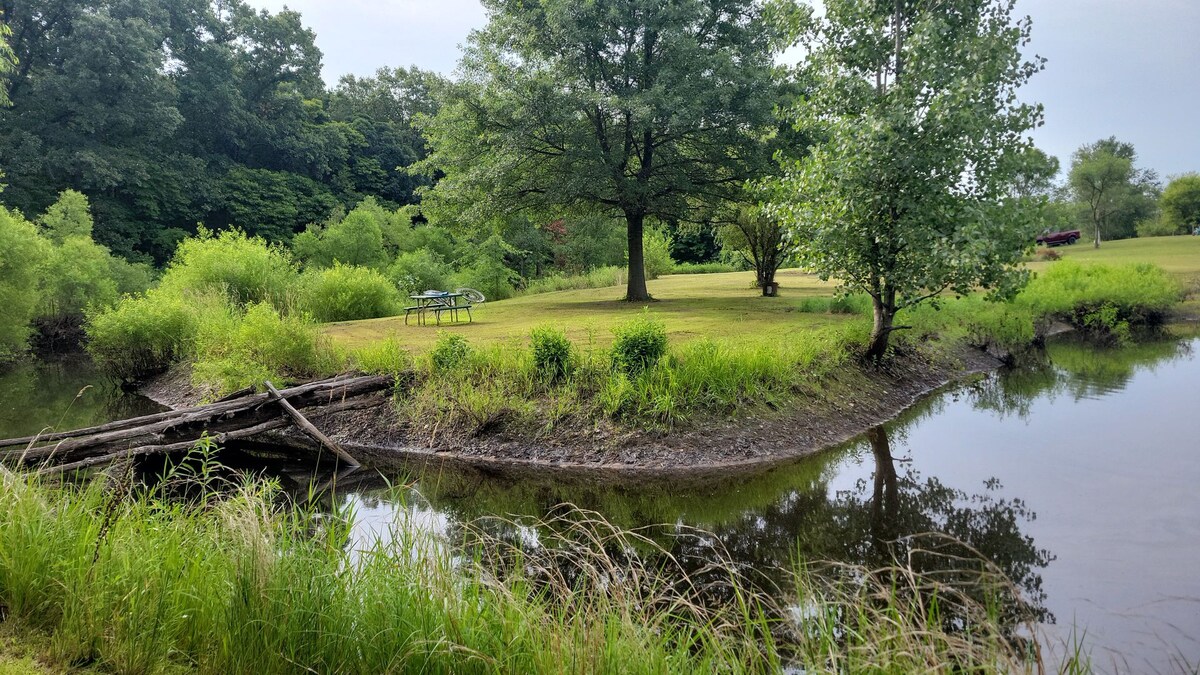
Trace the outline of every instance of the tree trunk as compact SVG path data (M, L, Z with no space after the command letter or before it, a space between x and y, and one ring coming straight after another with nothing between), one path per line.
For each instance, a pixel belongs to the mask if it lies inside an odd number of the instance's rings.
M866 354L871 360L878 361L882 359L886 353L890 335L893 325L895 312L894 303L887 302L881 298L873 296L873 306L874 322Z
M644 214L638 213L631 214L627 212L628 263L627 294L625 300L632 302L647 301L652 299L647 290L643 246Z
M1100 248L1101 242L1101 230L1100 225L1097 221L1095 228L1095 232L1094 247L1096 249Z

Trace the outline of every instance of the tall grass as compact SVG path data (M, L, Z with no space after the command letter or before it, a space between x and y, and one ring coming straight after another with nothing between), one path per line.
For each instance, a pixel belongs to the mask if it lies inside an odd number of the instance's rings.
M568 290L581 290L625 285L627 281L627 269L623 267L607 266L593 269L583 274L573 275L555 274L531 281L525 287L519 295L531 295Z
M795 586L776 600L755 592L716 543L705 547L707 567L692 573L646 537L611 526L594 513L562 508L551 522L537 524L538 545L492 533L510 528L468 523L461 541L451 546L401 519L387 536L349 547L351 512L325 514L279 506L273 483L224 481L203 457L199 470L170 472L155 488L139 488L121 474L75 487L50 485L0 470L0 595L13 623L52 634L49 657L60 664L94 663L102 669L134 674L184 670L206 673L595 673L778 673L786 663L810 672L1023 672L1035 657L988 601L978 599L981 580L1004 585L1004 579L922 578L902 561L884 571L842 567L842 574L819 577L802 564L795 571Z

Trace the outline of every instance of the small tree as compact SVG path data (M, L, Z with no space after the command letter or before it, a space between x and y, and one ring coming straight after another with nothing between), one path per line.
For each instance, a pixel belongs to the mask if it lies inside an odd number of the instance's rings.
M1135 235L1137 222L1152 215L1158 191L1157 176L1152 170L1136 169L1135 164L1137 155L1132 145L1111 137L1081 147L1075 152L1068 180L1069 188L1075 200L1086 207L1086 220L1093 230L1094 248L1099 248L1103 238L1129 237Z
M807 54L802 73L810 88L808 97L793 110L798 123L820 141L806 158L783 162L784 175L774 182L769 211L792 231L800 261L825 278L837 277L847 288L871 296L875 320L866 354L874 359L884 356L897 312L947 291L966 293L981 287L1001 295L1015 292L1026 276L1016 265L1038 225L1038 203L1013 197L1014 185L1031 156L1032 143L1024 134L1041 121L1041 107L1016 103L1016 90L1041 68L1041 60L1025 61L1020 50L1029 37L1030 20L1013 21L1013 0L945 0L936 4L910 0L826 0L826 17L807 28L800 39Z
M760 210L742 206L736 212L732 221L721 228L720 237L724 249L738 254L755 269L757 287L765 289L767 285L773 283L776 273L795 251L795 246L785 227L777 220L766 215Z

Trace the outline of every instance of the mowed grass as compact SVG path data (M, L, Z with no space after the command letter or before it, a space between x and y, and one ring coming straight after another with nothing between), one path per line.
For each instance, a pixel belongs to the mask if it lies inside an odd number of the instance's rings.
M427 351L436 340L440 330L459 332L476 345L526 340L533 327L550 323L564 329L575 344L605 346L612 342L612 328L647 309L665 324L672 342L679 343L698 338L754 338L758 340L785 339L791 332L846 322L851 316L800 312L804 298L832 296L836 285L797 270L782 270L777 277L781 297L765 299L754 285L753 272L666 276L648 283L653 303L630 303L623 301L625 286L553 292L486 303L473 309L475 322L435 325L431 316L428 326L417 326L415 314L406 327L403 316L329 324L323 330L341 346L355 348L390 338L414 352Z
M463 333L473 345L526 341L532 327L550 323L565 329L569 338L579 346L606 346L612 341L612 328L646 309L664 323L674 344L701 338L740 341L769 342L786 339L793 333L856 319L853 315L800 312L804 299L833 296L836 285L799 270L782 270L777 277L781 287L779 298L763 298L753 284L753 272L665 276L648 284L655 301L648 303L624 303L624 286L554 292L487 303L475 309L474 323L417 326L414 317L406 327L403 316L329 324L323 329L338 345L352 349L389 339L417 354L429 350L441 330ZM1066 258L1085 264L1153 263L1193 288L1200 282L1200 237L1180 236L1124 240L1103 243L1098 251L1085 242L1053 249ZM1028 265L1035 272L1046 269L1053 262L1033 262ZM1200 309L1200 300L1187 303L1185 310Z

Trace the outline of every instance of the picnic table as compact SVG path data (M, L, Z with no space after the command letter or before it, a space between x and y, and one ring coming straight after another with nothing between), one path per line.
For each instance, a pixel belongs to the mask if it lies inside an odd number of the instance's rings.
M427 291L426 292L409 296L416 304L405 308L405 324L408 325L409 315L413 313L417 315L418 325L426 325L427 321L426 314L430 312L434 314L437 325L440 325L443 313L449 312L456 323L459 319L459 311L466 311L469 321L474 321L471 312L472 305L467 295L461 292Z

